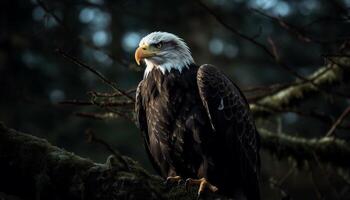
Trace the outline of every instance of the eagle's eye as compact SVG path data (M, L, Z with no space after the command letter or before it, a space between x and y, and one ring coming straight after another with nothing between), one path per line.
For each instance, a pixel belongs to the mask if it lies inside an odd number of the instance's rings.
M155 44L155 47L159 49L162 47L163 43L164 42L159 42Z

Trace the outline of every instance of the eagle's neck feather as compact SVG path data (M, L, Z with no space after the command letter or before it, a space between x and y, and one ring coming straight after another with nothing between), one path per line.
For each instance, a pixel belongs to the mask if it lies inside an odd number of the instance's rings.
M181 73L184 68L188 68L191 64L194 64L193 58L191 57L182 57L184 58L174 59L170 59L169 61L159 65L157 65L149 60L147 59L145 59L146 67L144 74L144 78L147 78L148 74L154 69L159 69L164 75L167 71L168 73L173 69L177 70Z

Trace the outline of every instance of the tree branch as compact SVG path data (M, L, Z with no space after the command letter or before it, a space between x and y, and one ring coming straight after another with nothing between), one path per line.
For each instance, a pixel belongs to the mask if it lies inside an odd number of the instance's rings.
M151 175L136 162L123 155L123 160L127 163L129 170L125 168L125 164L119 160L114 156L109 156L106 163L102 164L80 157L57 147L53 146L45 140L7 128L0 122L0 184L1 192L17 196L24 199L61 199L92 200L96 199L101 200L128 199L195 199L196 195L195 188L188 192L185 190L184 186L166 187L160 177ZM224 197L212 194L207 196L208 199L215 198L225 199Z
M302 101L307 97L309 97L318 93L320 88L325 89L331 87L344 80L350 73L350 59L345 57L338 59L338 64L331 63L319 69L308 77L313 82L308 82L298 81L294 84L290 86L271 95L265 97L255 103L250 105L252 111L255 117L259 117L273 114L275 110L279 110L284 107L292 106Z
M336 121L332 126L328 132L326 134L327 137L329 137L333 135L334 137L334 133L336 129L343 121L350 113L350 106L346 108Z
M135 101L133 97L131 97L128 93L121 89L117 87L115 83L109 80L101 73L92 67L82 62L76 58L66 53L60 49L56 49L56 51L64 57L72 62L77 65L86 69L94 74L98 77L105 83L118 92L122 95L126 97L132 101Z
M281 133L279 134L273 133L265 129L258 129L261 137L261 144L263 148L267 150L274 155L280 158L293 158L299 165L308 162L315 162L314 155L317 155L319 162L326 163L330 163L336 166L348 168L350 165L350 148L349 144L344 140L334 138L324 137L320 139L309 139L301 137L293 136Z

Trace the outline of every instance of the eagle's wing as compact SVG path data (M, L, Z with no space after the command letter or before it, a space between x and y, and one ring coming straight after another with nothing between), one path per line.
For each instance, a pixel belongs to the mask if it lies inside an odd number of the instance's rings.
M197 83L201 99L209 117L214 132L220 137L225 137L232 141L231 145L238 144L239 147L236 153L241 154L240 164L249 165L250 171L246 173L252 173L256 175L258 172L260 164L259 149L259 138L256 130L255 125L249 110L249 106L244 96L237 86L224 74L217 68L211 65L202 65L199 69L197 75ZM239 155L231 155L235 157Z
M157 172L159 174L161 174L161 171L159 166L155 161L150 151L150 146L149 139L147 122L146 113L145 114L144 104L141 93L143 85L143 79L139 84L136 91L135 111L136 115L136 123L142 134L144 141L145 148L150 161L153 167Z

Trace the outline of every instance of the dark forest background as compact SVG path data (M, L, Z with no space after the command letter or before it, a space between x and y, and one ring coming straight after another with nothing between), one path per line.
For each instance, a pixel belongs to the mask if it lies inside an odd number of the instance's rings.
M133 89L143 77L143 67L137 66L134 60L134 52L140 39L147 34L154 31L164 31L173 33L183 38L191 49L195 61L199 64L210 63L225 71L245 92L251 102L272 90L271 85L292 82L297 78L296 74L306 77L328 62L327 55L336 54L338 50L350 37L350 0L299 0L295 1L281 0L205 0L200 1L176 0L171 1L157 0L148 1L134 0L115 1L101 0L78 0L46 1L30 0L12 1L6 0L0 2L0 120L8 126L46 139L53 144L98 162L104 162L109 153L99 146L86 143L85 130L90 129L122 153L135 159L148 170L152 170L144 150L141 135L133 122L117 115L98 117L86 116L87 113L98 113L102 111L94 106L67 105L61 101L71 100L90 101L91 91L109 92L110 88L91 72L80 67L65 58L63 54L72 56L93 67L125 90ZM295 199L350 199L349 176L339 174L337 169L330 165L312 167L308 165L297 167L295 163L287 159L278 159L262 149L262 199L280 199L285 196ZM311 138L324 136L333 125L304 115L300 112L284 110L273 116L259 119L258 125L273 131ZM298 106L297 110L316 112L328 117L334 122L350 104L349 84L344 84L336 90L343 95L329 95L322 93ZM344 119L343 127L335 132L336 136L346 140L350 139L349 124ZM268 53L254 41L268 48ZM250 89L258 86L261 90Z

